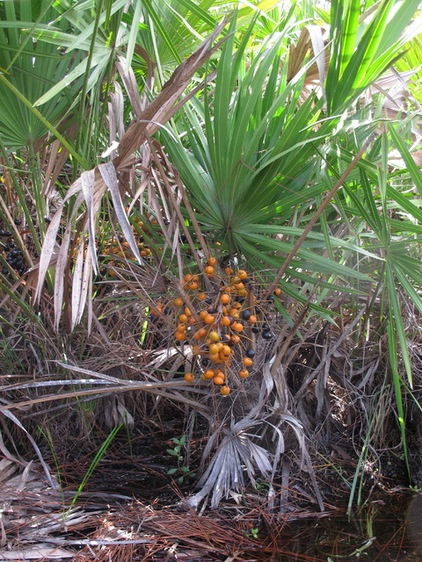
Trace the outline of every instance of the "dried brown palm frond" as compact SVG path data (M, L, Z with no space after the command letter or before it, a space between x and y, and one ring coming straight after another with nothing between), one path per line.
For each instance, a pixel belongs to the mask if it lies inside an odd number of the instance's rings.
M2 386L2 390L9 392L24 389L52 388L57 387L62 388L68 386L72 388L77 384L82 390L71 390L41 395L35 398L29 398L0 406L0 411L11 415L10 411L19 408L63 400L75 399L81 397L90 397L95 399L108 395L115 395L132 391L142 391L157 396L161 396L185 404L205 413L206 409L199 401L192 398L183 393L184 389L197 395L205 394L205 390L200 387L194 387L182 379L166 381L161 380L150 374L138 372L138 377L145 375L146 380L135 380L116 377L102 373L58 362L61 368L68 371L84 375L84 378L74 380L70 379L62 379L43 381L37 381L28 383Z
M6 408L2 411L2 415L6 417L22 431L31 444L40 462L50 486L53 490L57 490L58 486L50 471L48 464L45 461L41 451L34 439L21 422L8 408L11 404L1 399L2 404L1 408ZM0 448L7 459L18 462L16 458L12 456L5 449L2 436L0 431Z
M289 51L288 68L288 80L294 79L304 67L310 56L312 61L311 66L306 70L305 84L305 88L314 85L317 81L321 86L324 84L329 60L329 50L327 46L328 40L328 31L325 27L316 25L307 25L302 30L296 43L292 44Z
M224 429L224 436L216 448L217 431L210 437L204 452L202 462L208 465L198 484L200 490L186 501L186 506L196 508L209 496L211 508L217 508L223 498L228 498L234 495L244 493L248 481L256 488L258 478L268 483L270 497L274 493L273 484L274 478L279 471L283 455L289 453L286 448L283 424L290 426L297 438L303 459L309 460L306 448L302 425L299 420L289 414L277 414L277 426L262 418L254 419L248 416ZM265 447L259 444L266 436L265 425L272 433L270 446ZM311 469L310 464L301 463L301 469ZM316 487L320 508L323 509L322 500Z
M97 512L85 512L77 508L63 514L63 492L58 489L57 485L52 488L42 472L40 472L32 462L28 463L22 471L22 464L9 459L1 459L0 464L0 503L2 507L0 519L1 536L0 543L0 559L5 560L24 560L69 559L74 557L73 551L59 547L49 541L58 533L66 533L70 532Z

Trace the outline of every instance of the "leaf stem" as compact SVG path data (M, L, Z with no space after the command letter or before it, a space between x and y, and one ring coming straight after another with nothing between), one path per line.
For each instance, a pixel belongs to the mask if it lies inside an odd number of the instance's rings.
M328 205L337 191L342 185L350 173L364 154L368 147L377 135L375 131L365 141L362 146L333 187L326 196L314 214L291 250L283 264L277 273L273 281L267 288L266 295L272 294L277 285L284 274L287 270L290 264L296 255L299 249L316 223L323 211Z

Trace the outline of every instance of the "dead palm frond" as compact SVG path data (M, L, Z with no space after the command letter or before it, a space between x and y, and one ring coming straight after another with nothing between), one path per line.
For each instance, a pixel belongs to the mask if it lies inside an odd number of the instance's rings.
M245 418L224 431L225 435L207 464L208 465L198 484L201 490L187 500L187 506L195 508L209 495L211 495L211 507L216 509L222 498L228 498L232 492L239 492L245 490L245 474L252 483L256 484L255 477L257 469L259 475L265 479L271 474L272 466L270 454L267 450L253 442L247 432L254 428L259 422L253 422ZM214 442L211 438L204 453L203 461L206 461Z

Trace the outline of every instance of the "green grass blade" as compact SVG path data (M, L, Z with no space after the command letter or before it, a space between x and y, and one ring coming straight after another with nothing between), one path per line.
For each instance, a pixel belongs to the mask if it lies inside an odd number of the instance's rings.
M99 463L103 458L109 447L120 430L123 426L123 423L113 428L95 455L77 490L74 495L67 511L68 515L76 503L80 495L85 488L88 481L97 467Z
M397 411L398 422L401 438L401 444L403 451L404 458L409 476L411 474L409 462L409 457L407 445L406 430L403 396L402 391L402 380L399 373L398 358L398 351L396 341L395 319L392 309L390 309L387 331L388 352L392 379L395 396L395 403Z
M389 317L389 323L394 323L390 329L389 346L392 343L390 337L398 338L399 348L408 380L409 386L413 389L412 370L411 364L403 321L401 309L397 293L397 288L394 274L394 270L387 260L386 275L386 282L390 308ZM393 374L397 371L398 373L398 362L394 364ZM394 348L396 354L398 350ZM397 356L396 356L395 361L397 361Z

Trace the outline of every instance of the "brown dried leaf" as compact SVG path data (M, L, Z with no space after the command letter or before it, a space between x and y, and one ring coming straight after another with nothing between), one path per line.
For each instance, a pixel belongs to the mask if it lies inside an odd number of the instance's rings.
M309 25L303 28L296 44L290 47L288 66L288 81L292 80L304 67L308 62L307 58L310 52L315 61L308 69L306 73L306 83L313 82L318 79L319 85L322 89L325 79L328 56L328 52L324 38L325 32L324 28L317 25Z
M51 197L55 191L56 181L66 162L69 154L67 149L63 147L60 141L57 139L51 142L45 174L45 180L43 190L47 198Z
M116 62L116 67L119 73L127 93L134 113L137 119L141 119L142 113L142 105L137 83L135 75L132 68L128 66L125 57L119 56Z
M55 275L54 292L53 299L54 297L55 325L56 332L58 331L62 308L64 291L65 277L68 270L67 264L71 237L71 230L68 226L65 231L57 256L57 260L55 266ZM44 245L43 250L44 252Z
M4 410L3 414L8 418L18 427L23 431L33 447L44 470L46 476L51 488L56 489L58 487L50 472L49 468L47 464L44 460L43 456L38 446L35 441L31 435L22 424L18 418L14 414L8 410Z
M80 241L73 272L71 303L71 325L72 331L76 325L77 325L81 315L81 310L83 310L86 300L86 291L84 291L84 280L85 276L84 272L85 266L85 242L83 236Z
M226 21L224 19L212 33L189 58L179 65L168 81L164 85L162 90L140 115L138 121L134 123L129 127L120 144L119 151L119 155L113 162L117 170L124 167L134 151L163 124L171 118L176 110L174 106L177 99L185 89L188 83L196 71L205 63L215 50L219 48L221 41L211 48L211 45L215 38L226 25Z
M113 205L123 234L126 240L129 244L132 252L140 264L142 265L143 261L141 257L129 222L125 211L118 184L118 180L115 168L112 162L98 165L98 169L105 184L110 192L113 201Z
M96 170L94 169L82 173L81 178L81 186L87 208L88 238L88 244L89 244L92 261L92 266L96 274L98 272L98 268L96 258L95 235L95 224L96 206L94 202L94 194L96 174ZM100 189L101 194L104 192Z
M15 473L18 468L18 465L14 462L10 460L6 459L1 459L0 462L0 483L3 483L8 481ZM4 490L1 486L0 490ZM0 500L1 498L1 493L0 495Z
M57 246L57 235L60 225L63 207L61 206L53 217L46 232L40 258L38 266L38 281L34 296L35 303L39 301L41 294L41 292L48 269L50 266L54 251Z
M68 200L80 191L79 180L77 180L69 189L65 198L57 210L50 223L47 229L38 266L38 278L34 296L35 302L39 302L42 289L48 269L56 259L55 249L57 248L57 236L61 221L63 210Z

